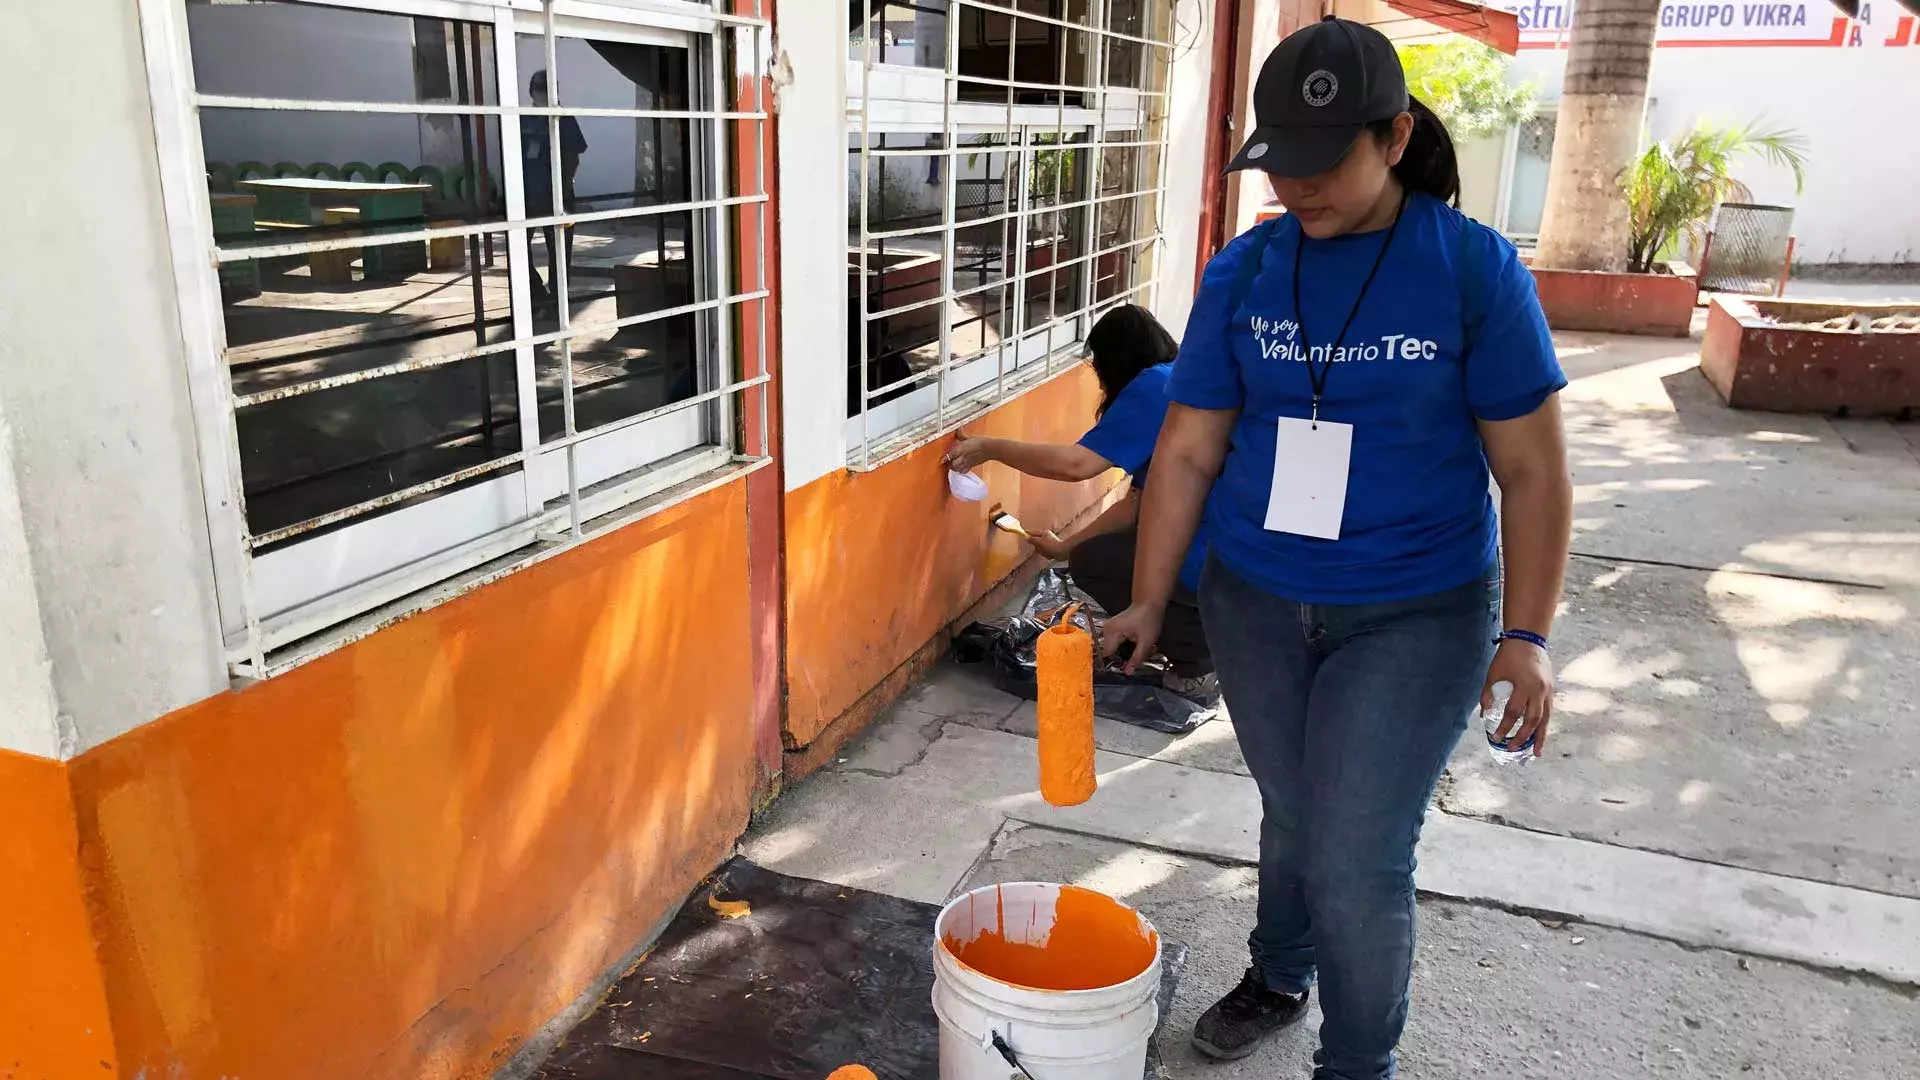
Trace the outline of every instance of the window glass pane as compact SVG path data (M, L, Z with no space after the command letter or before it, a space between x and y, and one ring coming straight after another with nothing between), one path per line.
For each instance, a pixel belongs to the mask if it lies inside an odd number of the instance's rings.
M952 326L951 340L956 362L964 361L997 347L1012 334L1011 322L1014 288L1010 280L1003 284L959 298L948 311Z
M1138 282L1135 268L1144 253L1144 248L1131 243L1151 235L1150 220L1151 196L1137 196L1101 204L1098 217L1098 233L1094 245L1096 252L1094 297L1097 303L1118 298Z
M904 395L921 383L913 377L939 365L943 305L936 302L943 289L944 238L940 232L872 241L867 250L867 273L864 285L860 279L860 203L861 157L857 135L849 138L848 172L849 216L848 269L849 323L848 396L850 412L857 414L862 398L858 345L864 333L868 352L866 389L874 406ZM942 156L892 156L876 153L868 157L866 213L868 234L938 226L945 220L949 158ZM869 136L875 150L939 148L944 136L931 133L880 133ZM864 293L867 315L912 306L912 310L873 319L862 319L860 303ZM973 262L988 262L977 252L968 252ZM962 174L971 167L961 157Z
M596 108L688 110L690 50L666 45L608 41L562 36L555 38L555 53L558 64L558 103L568 108ZM552 104L552 81L546 77L546 56L543 36L536 34L519 34L516 38L517 62L522 82L515 89L516 100L523 106Z
M1026 245L1024 271L1028 274L1024 331L1038 330L1075 313L1081 307L1081 284L1087 265L1082 259L1087 253L1087 207L1076 205L1086 200L1088 149L1062 145L1061 135L1039 135L1029 159L1024 204L1033 209L1026 214ZM1086 141L1085 132L1066 135L1067 143Z
M1135 41L1109 37L1106 41L1107 52L1105 84L1112 87L1147 88L1144 81L1150 56L1165 54L1151 50ZM1110 0L1108 28L1116 33L1134 38L1150 37L1144 13L1147 0Z
M947 23L948 4L943 0L919 0L915 2L882 4L880 0L851 0L848 6L850 32L849 57L859 61L869 33L874 44L877 63L939 69L945 68L948 30Z
M616 321L714 298L703 254L712 246L713 210L696 212L686 211L632 218L583 222L569 228L567 244L570 326L577 330L608 326ZM552 257L562 250L553 246L554 229L531 230L532 285L538 305L546 295L542 285L553 280Z
M514 358L511 351L242 406L236 413L249 527L257 536L516 452L520 448ZM510 338L508 244L501 233L419 247L423 265L401 276L367 279L359 272L363 263L411 259L411 244L299 256L298 265L251 264L259 290L224 305L230 375L237 396L291 389L371 368L448 356Z
M213 232L222 247L259 246L422 229L431 226L490 223L505 220L505 210L498 121L494 118L207 108L200 110L208 183L214 197ZM385 272L376 265L367 269L377 276Z
M585 213L694 201L699 162L694 134L697 122L683 119L561 116L558 122L564 212ZM556 41L559 101L568 107L690 111L696 108L689 49L564 38ZM550 117L531 116L520 118L522 167L530 218L554 214ZM521 34L517 42L523 85L516 90L523 105L546 105L553 101L541 37Z
M1085 31L998 11L963 6L960 11L959 44L954 72L959 76L958 93L961 100L1003 102L1011 99L1014 104L1083 106L1088 96L1076 89L1064 93L1047 88L1058 85L1085 86L1090 80L1091 36ZM1022 11L1059 19L1064 0L1020 0ZM1011 88L1003 84L1011 82L1025 85Z
M190 46L197 91L208 94L313 100L492 105L498 102L491 26L479 23L414 17L327 6L264 0L239 4L192 0L187 5Z
M576 428L582 432L691 397L701 392L698 337L713 317L704 311L619 330L586 330L571 338ZM562 346L557 342L540 346L536 357L542 441L552 441L564 435L563 374Z
M941 255L937 247L930 252L890 245L869 252L865 300L871 315L892 308L912 307L905 311L868 320L861 326L858 262L850 261L849 333L865 333L868 355L866 388L870 405L878 405L909 393L921 383L920 377L939 364L943 304L923 302L938 299L942 289ZM861 394L857 347L859 337L850 338L848 393L850 409L857 413Z
M1014 287L1009 256L1014 248L1018 228L1011 177L1017 169L1018 155L1010 147L1011 138L1003 134L965 136L967 151L956 158L956 219L962 223L956 230L954 287L960 295L948 310L953 355L957 363L994 348L1011 335Z
M616 321L714 299L704 253L711 249L714 210L582 223L575 228L568 274L576 427L583 431L690 397L701 391L699 358L708 348L707 338L716 317L711 311L692 312L620 327ZM543 440L564 435L562 351L558 343L541 346L537 355ZM540 279L543 271L550 282L553 229L535 229L530 237L537 320L542 317Z
M1018 156L1008 147L1009 139L1001 134L964 137L964 152L956 156L956 220L963 222L1004 216L1014 209L1008 179Z
M1142 147L1132 146L1110 146L1103 148L1100 172L1100 191L1102 195L1113 195L1138 191L1144 186L1141 181L1140 163ZM1138 134L1130 132L1114 132L1109 137L1123 141L1138 141Z

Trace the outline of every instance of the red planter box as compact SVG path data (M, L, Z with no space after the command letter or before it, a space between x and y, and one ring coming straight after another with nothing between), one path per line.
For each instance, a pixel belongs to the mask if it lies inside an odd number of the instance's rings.
M1550 326L1556 329L1680 337L1690 334L1692 317L1699 296L1695 272L1684 263L1667 263L1667 273L1636 274L1532 268L1538 294Z
M1906 415L1920 408L1920 332L1863 332L1780 324L1821 322L1858 313L1870 320L1917 309L1915 304L1863 304L1749 299L1721 296L1712 301L1700 364L1710 383L1731 407L1776 411Z

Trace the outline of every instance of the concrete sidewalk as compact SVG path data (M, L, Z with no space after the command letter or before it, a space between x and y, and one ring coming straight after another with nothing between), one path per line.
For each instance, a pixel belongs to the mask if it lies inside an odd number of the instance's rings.
M1421 849L1422 931L1402 1074L1412 1077L1920 1077L1920 726L1912 722L1920 628L1920 431L1881 423L1735 414L1720 408L1697 373L1690 343L1565 335L1560 342L1574 384L1565 395L1578 494L1575 565L1557 645L1562 687L1553 756L1524 770L1493 769L1475 739L1464 740L1430 816ZM1174 1076L1307 1076L1312 1024L1236 1066L1202 1065L1183 1044L1194 1017L1240 976L1252 914L1258 801L1225 719L1177 740L1106 720L1099 724L1101 791L1086 806L1057 811L1036 796L1032 708L963 669L942 667L827 769L782 798L747 838L746 854L771 868L933 902L997 879L1073 880L1124 898L1194 949L1164 1052Z

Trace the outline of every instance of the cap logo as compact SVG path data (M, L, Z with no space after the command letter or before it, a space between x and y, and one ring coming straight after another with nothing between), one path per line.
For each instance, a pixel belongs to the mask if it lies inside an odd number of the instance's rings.
M1304 81L1302 91L1304 99L1309 105L1318 108L1330 104L1337 96L1339 85L1337 77L1327 69L1319 69L1311 73Z
M1257 161L1264 157L1269 151L1269 145L1263 142L1255 144L1248 148L1246 155L1246 160L1251 161Z

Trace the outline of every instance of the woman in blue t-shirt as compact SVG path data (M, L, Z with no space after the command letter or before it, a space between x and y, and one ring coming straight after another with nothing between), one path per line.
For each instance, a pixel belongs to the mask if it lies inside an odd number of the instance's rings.
M1224 1059L1248 1055L1263 1037L1304 1016L1310 986L1322 988L1319 1080L1386 1080L1405 1021L1414 929L1413 851L1434 785L1471 716L1497 683L1511 684L1506 745L1544 751L1554 682L1546 642L1562 590L1571 526L1571 491L1557 393L1565 384L1529 273L1507 241L1448 206L1460 187L1451 139L1436 116L1409 95L1393 45L1373 28L1331 17L1288 36L1266 62L1255 89L1257 128L1231 168L1267 171L1286 214L1234 241L1206 268L1169 387L1171 404L1140 517L1134 606L1106 624L1105 646L1152 650L1189 540L1204 519L1210 550L1199 595L1207 634L1243 752L1263 799L1257 920L1246 979L1200 1018L1193 1037L1202 1052ZM1498 527L1488 481L1502 491Z
M1037 533L1030 541L1046 558L1067 561L1075 582L1108 611L1119 612L1131 604L1134 569L1135 523L1155 444L1168 408L1167 385L1178 344L1148 310L1135 305L1122 305L1102 316L1088 333L1087 350L1102 392L1095 425L1075 444L1061 444L960 436L945 458L950 467L964 471L988 461L998 461L1028 475L1062 481L1085 481L1117 467L1132 476L1132 490L1079 532L1061 541ZM1219 693L1199 616L1197 595L1204 545L1196 539L1183 559L1166 608L1158 644L1170 667L1164 685L1186 697L1208 699Z

